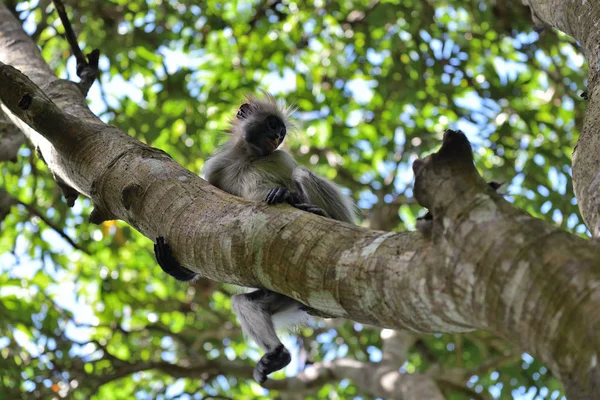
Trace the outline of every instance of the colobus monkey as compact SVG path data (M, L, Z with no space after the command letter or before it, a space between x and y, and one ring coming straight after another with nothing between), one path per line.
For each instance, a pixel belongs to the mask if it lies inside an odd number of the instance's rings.
M231 137L221 150L206 162L203 172L208 182L229 193L245 198L274 204L286 202L297 208L323 216L354 224L355 207L350 199L342 193L335 184L314 174L305 168L299 167L291 155L282 150L277 150L288 132L293 126L289 119L292 109L278 105L272 96L266 94L264 100L251 96L240 107L230 129ZM255 341L266 352L254 369L254 377L260 384L265 381L270 373L284 368L291 360L290 354L276 335L275 327L281 328L283 323L301 324L307 317L306 306L284 295L263 289L259 289L232 297L232 306L238 317L244 333ZM193 280L196 274L182 266L173 256L163 237L159 237L154 248L157 261L164 271L179 280L186 281Z

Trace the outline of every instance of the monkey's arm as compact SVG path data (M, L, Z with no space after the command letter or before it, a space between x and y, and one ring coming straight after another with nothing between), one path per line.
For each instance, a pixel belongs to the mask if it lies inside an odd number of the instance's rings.
M156 240L154 247L155 256L159 265L163 271L180 281L190 281L194 279L199 274L197 274L182 266L173 255L170 247L166 242L165 237L159 236Z

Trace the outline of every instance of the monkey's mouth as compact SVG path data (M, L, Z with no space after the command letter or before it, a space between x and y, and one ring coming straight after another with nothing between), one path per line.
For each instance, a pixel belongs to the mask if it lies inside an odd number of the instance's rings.
M277 149L277 148L280 144L280 142L278 138L276 138L271 140L267 139L266 138L266 142L267 148L271 151L273 151Z

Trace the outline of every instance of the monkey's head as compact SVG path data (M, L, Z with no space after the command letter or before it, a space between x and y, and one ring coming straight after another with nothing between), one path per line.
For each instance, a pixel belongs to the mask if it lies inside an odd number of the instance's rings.
M247 97L246 102L240 106L235 119L232 123L232 132L244 146L249 154L253 156L265 156L274 152L282 143L287 133L293 126L289 119L292 109L279 105L271 95L265 94L265 99L261 99L251 96Z

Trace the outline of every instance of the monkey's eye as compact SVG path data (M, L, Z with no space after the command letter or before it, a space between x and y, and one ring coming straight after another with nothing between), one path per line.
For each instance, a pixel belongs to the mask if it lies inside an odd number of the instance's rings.
M272 131L274 131L278 128L280 124L278 119L272 116L269 116L267 119L267 124L268 128Z
M248 117L250 113L250 105L246 103L245 103L241 105L238 111L237 116L238 119L244 119Z

